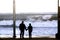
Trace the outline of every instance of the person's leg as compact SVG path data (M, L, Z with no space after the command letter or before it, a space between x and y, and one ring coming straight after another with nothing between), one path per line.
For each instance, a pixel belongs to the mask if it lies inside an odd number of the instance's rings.
M24 38L24 30L22 33L22 37Z
M22 36L22 31L20 31L20 39Z
M31 38L31 32L29 32L29 38Z
M21 36L23 39L23 32L22 30Z

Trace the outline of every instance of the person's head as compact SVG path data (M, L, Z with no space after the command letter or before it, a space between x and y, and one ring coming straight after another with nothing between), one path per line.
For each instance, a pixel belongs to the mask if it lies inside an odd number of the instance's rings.
M25 21L22 21L22 25L24 22Z
M29 23L29 26L31 26L31 23Z

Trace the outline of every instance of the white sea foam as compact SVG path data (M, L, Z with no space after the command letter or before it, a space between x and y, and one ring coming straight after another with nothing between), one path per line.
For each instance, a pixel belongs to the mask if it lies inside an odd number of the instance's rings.
M58 25L57 26L58 22L57 20L49 21L50 20L46 21L34 21L36 22L28 21L24 21L24 22L26 26L26 28L29 24L30 23L31 23L33 27L57 27ZM0 25L12 25L13 23L13 21L11 20L2 20L4 21L0 21ZM18 25L22 22L19 20L16 21L16 26L20 26Z

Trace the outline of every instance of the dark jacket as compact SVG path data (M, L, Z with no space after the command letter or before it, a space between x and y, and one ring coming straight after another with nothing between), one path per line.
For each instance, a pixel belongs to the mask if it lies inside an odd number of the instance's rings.
M20 23L22 24L19 25L19 29L22 31L25 31L23 30L27 28L26 27L25 24Z
M33 29L32 26L28 26L28 31L31 32L32 32Z

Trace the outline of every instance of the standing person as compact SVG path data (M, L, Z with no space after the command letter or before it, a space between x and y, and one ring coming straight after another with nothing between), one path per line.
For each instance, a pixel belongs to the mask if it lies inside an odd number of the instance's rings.
M33 26L32 28L31 23L29 23L28 29L27 29L29 33L29 38L31 38L32 34Z
M24 31L26 28L25 23L24 25L24 21L21 21L23 22L19 25L20 33L20 38L24 38Z

